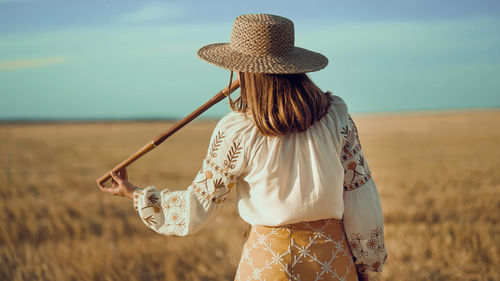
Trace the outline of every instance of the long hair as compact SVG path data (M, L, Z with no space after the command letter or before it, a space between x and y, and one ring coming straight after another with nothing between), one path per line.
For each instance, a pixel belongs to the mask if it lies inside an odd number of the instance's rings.
M331 102L331 94L328 92L324 93L316 86L306 74L272 74L246 73L240 72L240 97L233 102L230 102L231 108L235 111L249 113L251 114L260 133L267 136L276 136L303 131L310 127L314 122L320 119L326 114Z

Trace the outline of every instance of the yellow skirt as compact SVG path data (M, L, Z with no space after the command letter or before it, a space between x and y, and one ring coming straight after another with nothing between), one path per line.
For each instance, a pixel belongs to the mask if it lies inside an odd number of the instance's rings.
M316 221L296 223L277 227L253 226L245 243L235 280L239 281L256 280L277 280L298 281L321 280L326 281L335 280L358 281L352 255L345 236L342 221L331 219L325 219Z

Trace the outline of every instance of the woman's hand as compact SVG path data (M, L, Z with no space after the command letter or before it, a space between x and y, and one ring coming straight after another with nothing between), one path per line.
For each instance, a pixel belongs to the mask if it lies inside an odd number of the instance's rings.
M103 193L104 192L109 193L115 195L131 198L132 200L134 191L137 187L132 184L128 181L128 175L127 171L124 167L121 171L120 169L118 176L115 172L111 172L112 182L112 187L107 187L102 184L97 179L97 184Z
M358 279L360 281L369 281L369 278L368 273L364 272L361 272L357 271Z

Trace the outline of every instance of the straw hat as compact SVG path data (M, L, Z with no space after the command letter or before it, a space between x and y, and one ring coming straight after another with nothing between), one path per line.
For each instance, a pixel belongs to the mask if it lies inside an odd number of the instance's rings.
M202 59L217 66L234 71L261 73L287 74L296 73L304 73L323 69L328 63L328 59L321 54L294 46L294 26L292 21L286 18L280 16L267 14L249 14L239 16L235 19L230 40L230 43L218 43L205 46L198 50L197 55Z

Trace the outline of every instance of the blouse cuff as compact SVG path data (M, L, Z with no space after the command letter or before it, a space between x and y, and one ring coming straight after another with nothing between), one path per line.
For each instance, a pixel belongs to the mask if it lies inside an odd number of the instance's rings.
M140 196L143 195L143 189L138 187L136 187L133 193L133 205L135 210L138 211L138 207Z
M387 257L387 250L385 246L383 217L378 193L374 181L370 180L362 186L358 188L344 192L345 209L344 212L344 227L349 244L354 257L357 270L361 272L370 271L381 272Z

